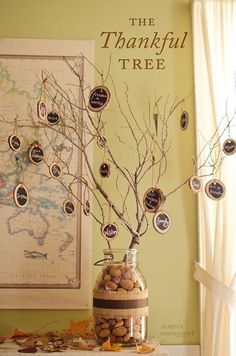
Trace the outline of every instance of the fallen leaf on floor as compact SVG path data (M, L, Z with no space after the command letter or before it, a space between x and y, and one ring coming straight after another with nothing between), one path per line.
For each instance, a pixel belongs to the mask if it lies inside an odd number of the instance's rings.
M22 338L28 337L32 335L32 333L24 332L17 328L16 327L13 331L13 332L8 335L2 336L1 339L5 341L12 339L15 340Z
M110 339L109 337L108 340L102 344L101 348L99 349L102 351L120 351L122 349L122 345L120 344L111 344Z
M83 340L82 341L82 337L81 339L80 337L78 341L71 342L69 345L69 348L75 350L88 350L90 351L94 349L95 347L95 345L89 344Z
M155 351L156 347L151 347L144 343L140 344L142 345L137 345L136 343L136 353L143 354L151 353Z
M25 348L19 349L18 352L21 353L35 353L39 350L35 347L27 347Z
M24 341L18 341L17 343L20 347L25 348L30 347L34 347L37 341L35 338L29 338Z

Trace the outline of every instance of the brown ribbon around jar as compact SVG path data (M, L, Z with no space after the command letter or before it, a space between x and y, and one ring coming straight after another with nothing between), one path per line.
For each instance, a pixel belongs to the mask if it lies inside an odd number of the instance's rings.
M139 293L121 293L114 291L94 291L93 304L93 311L95 316L106 317L104 316L111 317L112 314L115 318L116 316L125 317L129 317L133 315L137 316L140 315L148 315L148 290L144 290Z

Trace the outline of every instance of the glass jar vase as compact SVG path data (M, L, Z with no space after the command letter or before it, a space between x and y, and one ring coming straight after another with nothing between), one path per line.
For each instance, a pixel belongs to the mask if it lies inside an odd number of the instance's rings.
M139 344L145 341L147 334L148 298L148 292L145 280L138 267L137 256L137 251L134 249L124 250L126 249L108 249L104 251L104 262L102 270L96 280L93 292L93 301L94 335L97 342L101 344L109 338L112 343L119 343L127 345L125 346Z

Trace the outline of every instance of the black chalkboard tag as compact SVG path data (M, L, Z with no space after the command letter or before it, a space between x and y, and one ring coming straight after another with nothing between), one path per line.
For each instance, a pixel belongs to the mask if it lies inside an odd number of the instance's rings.
M90 202L87 200L86 200L83 207L83 212L87 217L90 213Z
M63 211L66 215L71 216L75 214L76 209L75 205L73 201L69 199L68 199L63 202Z
M37 104L37 111L38 117L42 119L43 120L45 120L47 117L47 110L45 102L41 100L39 100Z
M195 193L196 193L200 192L202 188L202 184L201 179L197 176L192 176L189 180L189 186L191 190Z
M14 151L19 151L19 150L21 146L21 142L20 138L16 135L10 135L8 139L9 147Z
M164 203L165 199L165 198L161 190L153 187L151 188L149 188L144 195L143 202L144 207L146 211L153 213L157 212L160 206Z
M171 221L169 215L164 211L160 211L156 213L153 218L153 224L155 229L159 232L163 234L167 232L169 229L171 225Z
M47 123L52 126L58 124L61 118L59 114L55 111L52 111L48 113L47 116Z
M38 142L39 141L34 141L31 146L29 150L29 158L31 162L37 165L41 164L43 162L44 158L44 152L41 146Z
M186 130L188 126L189 120L189 116L187 112L185 111L183 111L180 118L180 126L182 130Z
M114 223L108 223L103 225L101 230L102 234L105 238L105 239L110 240L112 240L116 238L118 234L118 228L116 224Z
M90 111L97 112L102 111L108 104L110 100L110 93L107 87L103 86L96 86L90 93L89 98L89 102L88 107Z
M205 187L205 191L208 197L209 197L214 200L219 200L223 198L225 194L225 187L223 183L219 180L215 179L212 179L207 183Z
M62 172L62 168L60 164L59 163L55 163L55 162L51 164L49 168L50 173L52 177L57 178L59 178L61 176Z
M13 195L15 204L19 207L22 208L26 207L29 201L29 195L27 187L21 182L19 182L14 189Z
M105 178L109 177L110 173L110 165L104 162L105 163L102 163L99 170L101 177Z
M103 149L106 147L107 141L105 137L98 137L97 142L98 146Z
M233 139L228 139L224 141L223 148L223 152L227 155L231 155L235 153L236 151L236 141Z

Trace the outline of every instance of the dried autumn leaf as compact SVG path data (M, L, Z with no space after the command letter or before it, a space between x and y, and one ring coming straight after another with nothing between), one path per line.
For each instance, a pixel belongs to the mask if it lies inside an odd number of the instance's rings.
M102 351L120 351L122 349L122 345L120 344L111 344L110 339L109 337L108 340L102 344L101 348L99 349Z
M32 333L30 333L24 332L17 328L15 328L10 337L12 339L16 339L21 338L28 337L32 336Z
M21 353L35 353L39 350L35 347L27 347L25 348L19 349L18 352Z
M136 353L143 354L151 353L155 351L155 347L151 347L144 343L143 342L140 346L136 344Z
M43 337L39 337L37 340L37 347L39 344L39 346L42 351L50 351L49 342L48 338L45 336L41 336Z
M70 322L70 328L66 329L65 331L68 333L73 334L77 334L84 338L92 337L93 333L87 328L91 325L92 319L93 318L89 318L84 320L78 321L77 322L72 320Z
M23 341L24 342L18 341L17 343L20 347L25 348L30 347L34 347L37 340L34 338L29 338Z
M94 349L95 347L95 345L89 344L85 342L82 338L79 338L78 341L70 342L68 345L69 348L75 350L80 350L78 349L84 350L88 350L90 351Z

